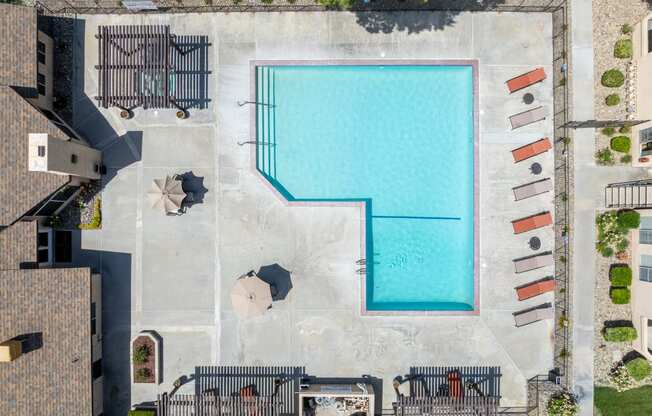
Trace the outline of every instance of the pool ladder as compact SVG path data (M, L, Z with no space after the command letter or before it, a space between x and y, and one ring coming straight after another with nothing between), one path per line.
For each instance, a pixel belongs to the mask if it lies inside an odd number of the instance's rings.
M366 273L366 267L361 267L356 270L356 273L360 275L365 275ZM363 266L367 265L366 264L366 259L360 259L356 261L356 265Z

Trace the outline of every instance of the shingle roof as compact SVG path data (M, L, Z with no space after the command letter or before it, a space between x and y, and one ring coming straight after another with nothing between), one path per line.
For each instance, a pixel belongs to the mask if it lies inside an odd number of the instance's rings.
M23 334L42 333L42 347L23 355L14 361L0 365L0 383L1 389L0 415L28 415L35 416L68 415L90 415L92 402L91 381L91 350L90 317L91 273L89 268L68 268L64 269L37 269L0 271L0 340L4 341Z
M37 261L37 221L27 222L20 221L0 232L0 270L8 270L20 268L20 263L31 263Z
M37 18L35 8L31 7L0 4L0 84L7 85L29 87L34 87L36 82L36 66Z
M0 134L0 202L0 225L10 225L38 203L69 181L69 177L45 172L28 172L28 143L29 133L47 133L56 137L65 138L62 132L50 123L43 115L11 88L7 87L0 87Z

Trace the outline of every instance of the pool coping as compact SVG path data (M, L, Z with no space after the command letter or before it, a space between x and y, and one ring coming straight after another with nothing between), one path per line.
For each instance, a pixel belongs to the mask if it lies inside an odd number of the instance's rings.
M256 66L317 66L336 65L340 66L349 65L353 66L372 65L401 66L472 66L473 94L473 137L474 157L473 166L474 218L473 222L474 254L474 300L473 309L469 311L452 311L410 310L400 311L366 310L366 274L360 274L360 314L370 316L467 316L480 314L479 279L479 119L479 97L478 74L479 63L477 59L436 60L420 59L334 59L329 60L250 60L250 78L249 99L251 103L256 103ZM260 178L267 188L286 206L337 207L359 207L361 216L360 259L366 259L366 203L362 201L288 201L265 177L256 167L256 146L251 146L250 155L250 163L255 175ZM256 137L256 105L250 112L250 137Z

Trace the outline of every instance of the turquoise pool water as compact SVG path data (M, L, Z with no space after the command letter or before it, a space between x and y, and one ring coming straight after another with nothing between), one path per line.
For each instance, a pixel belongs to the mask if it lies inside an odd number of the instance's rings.
M447 311L472 310L474 303L474 121L473 70L470 66L259 66L256 70L256 102L270 105L257 105L257 168L289 200L366 201L366 266L350 267L366 267L366 309L371 310L438 310Z

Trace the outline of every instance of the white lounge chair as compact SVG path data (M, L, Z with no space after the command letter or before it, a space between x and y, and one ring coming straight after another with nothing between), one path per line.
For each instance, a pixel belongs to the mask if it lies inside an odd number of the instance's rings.
M548 266L553 264L553 257L552 253L548 252L539 255L531 256L514 260L515 273L521 273L540 268Z
M548 115L547 108L543 106L539 106L539 107L516 114L509 117L512 127L512 129L516 129L538 121L544 120Z
M537 307L514 313L515 325L519 327L533 323L541 320L554 318L554 309L550 303L546 303L538 306Z
M543 193L547 192L552 190L553 184L550 178L547 178L540 180L523 185L513 188L515 199L517 201L524 199Z

